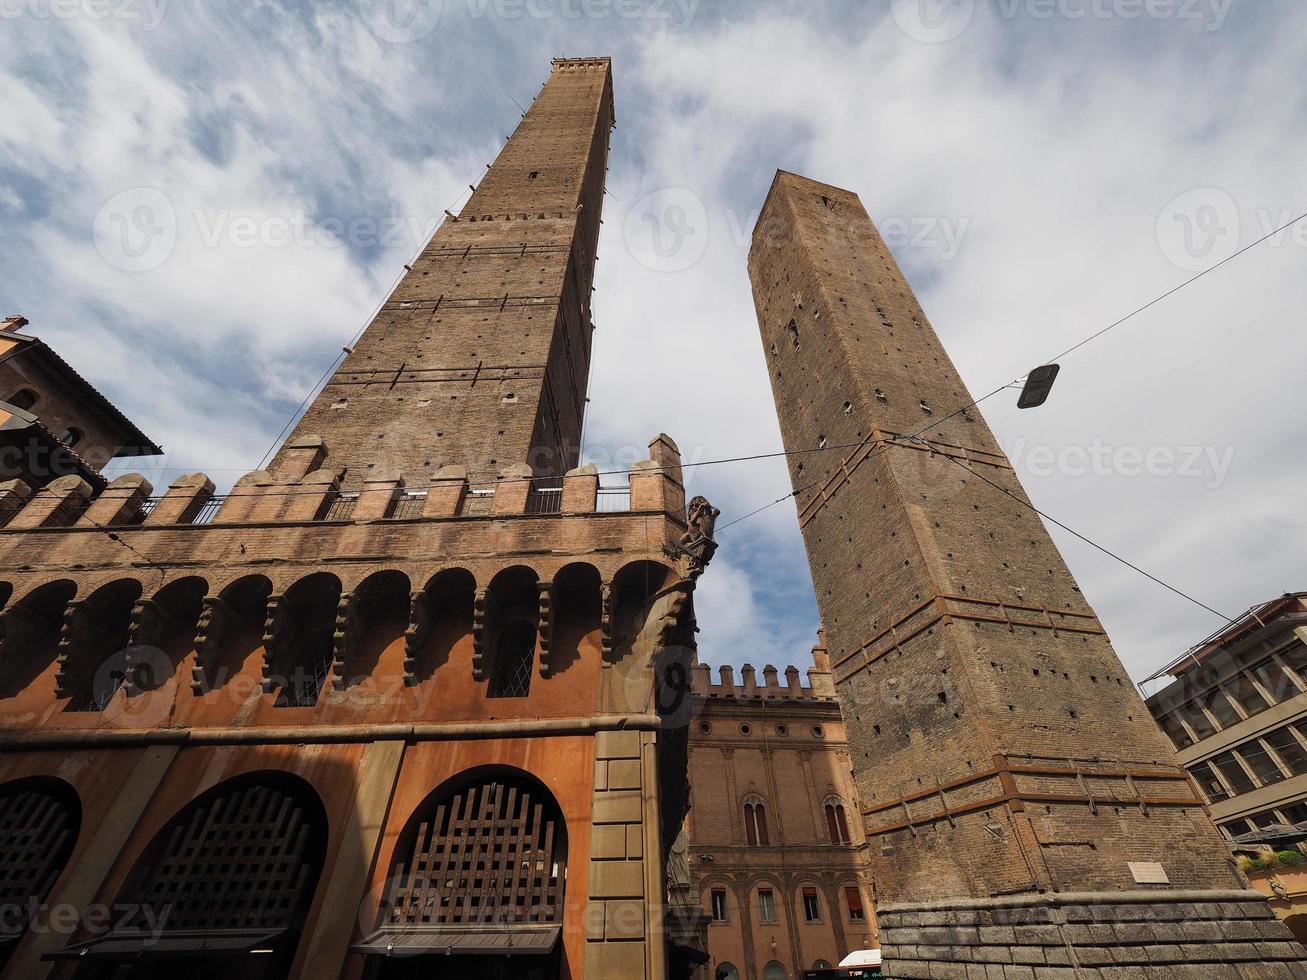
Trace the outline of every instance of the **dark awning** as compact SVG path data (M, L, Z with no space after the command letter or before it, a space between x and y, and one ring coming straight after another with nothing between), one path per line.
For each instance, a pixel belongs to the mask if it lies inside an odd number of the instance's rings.
M510 925L393 927L378 930L351 947L352 952L378 956L405 956L429 954L472 955L546 955L554 949L561 931L561 925L523 923Z
M1235 849L1245 849L1259 845L1289 845L1307 840L1307 821L1294 825L1290 825L1275 823L1248 833L1233 838L1230 844Z
M285 930L210 930L193 932L179 931L159 934L128 932L112 932L105 936L71 945L61 950L45 955L44 959L135 959L139 957L176 957L254 955L270 952Z

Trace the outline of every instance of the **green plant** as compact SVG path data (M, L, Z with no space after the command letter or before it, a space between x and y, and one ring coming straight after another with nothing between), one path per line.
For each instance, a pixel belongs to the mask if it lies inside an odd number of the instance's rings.
M1307 863L1307 856L1296 850L1286 850L1276 853L1276 860L1281 864L1287 866L1295 866Z

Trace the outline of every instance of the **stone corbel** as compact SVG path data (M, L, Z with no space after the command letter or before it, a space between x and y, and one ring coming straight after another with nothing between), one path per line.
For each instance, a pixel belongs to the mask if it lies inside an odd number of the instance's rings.
M610 667L614 661L614 648L615 644L612 629L613 595L612 582L605 581L601 585L601 659L604 667Z
M295 619L291 608L284 595L272 594L267 601L263 637L264 653L261 686L264 693L272 694L278 687L277 665L282 658L282 654L292 642L295 630Z
M356 592L348 592L341 595L337 605L333 641L332 686L335 691L342 692L346 690L348 665L353 659L353 653L363 626L360 605Z
M488 607L491 601L488 588L477 588L473 605L473 677L478 683L487 679L486 660L488 638L485 631L488 618Z
M214 666L222 648L231 636L238 619L235 610L218 596L205 596L202 601L201 613L197 622L194 643L197 657L192 668L191 690L197 695L204 694L208 676Z
M554 585L552 581L541 581L537 583L538 589L538 606L537 625L540 653L539 672L542 677L549 677L550 665L550 655L554 626L553 609Z
M136 671L140 665L136 649L142 647L157 649L161 647L170 628L175 627L175 621L165 608L153 599L141 599L133 606L130 617L129 640L124 659L124 674L127 693L132 696L143 693Z
M62 619L57 650L56 697L62 698L74 695L73 658L77 639L82 630L82 626L89 614L82 600L75 599L70 601L65 608Z
M420 653L429 641L431 633L431 619L430 598L424 589L411 592L409 622L405 635L405 656L403 668L403 681L405 686L415 686L417 682L417 660Z

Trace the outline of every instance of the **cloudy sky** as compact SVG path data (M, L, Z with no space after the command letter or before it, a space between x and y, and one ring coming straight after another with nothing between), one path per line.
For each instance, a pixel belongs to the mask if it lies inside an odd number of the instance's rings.
M0 313L21 313L169 452L147 470L157 486L201 468L223 485L256 466L306 393L372 311L447 207L457 208L545 77L551 56L612 55L617 112L596 293L597 345L587 452L599 462L630 461L657 431L672 433L692 461L775 451L781 447L745 272L748 235L775 169L788 169L856 190L885 233L974 394L989 392L1306 211L1307 108L1299 78L1307 57L1307 13L1299 0L891 0L821 4L806 0L231 0L0 0ZM1307 414L1304 407L1307 222L1258 247L1067 358L1053 401L1037 412L1016 412L1014 391L989 399L983 408L1041 509L1228 615L1284 591L1306 588ZM699 597L702 654L709 662L805 664L817 618L792 502L783 502L730 529ZM1169 660L1221 621L1054 528L1054 534L1136 678ZM789 491L785 469L774 461L697 468L690 483L735 519Z

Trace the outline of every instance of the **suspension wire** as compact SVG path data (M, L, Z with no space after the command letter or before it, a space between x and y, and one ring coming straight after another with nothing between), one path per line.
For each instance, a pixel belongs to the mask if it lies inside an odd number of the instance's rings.
M1234 623L1234 619L1131 562L1124 557L1053 517L1046 512L952 456L938 452L928 440L921 440L930 450L932 456L938 456L958 466L1014 501L1087 544L1182 598L1229 623Z

